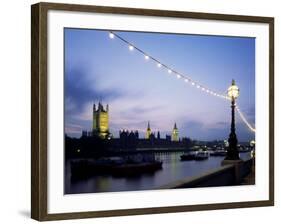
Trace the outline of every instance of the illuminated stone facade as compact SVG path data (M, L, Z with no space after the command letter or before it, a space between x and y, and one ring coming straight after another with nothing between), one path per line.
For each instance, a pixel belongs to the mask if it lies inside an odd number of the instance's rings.
M148 121L147 131L146 129L145 139L150 139L151 133L150 123Z
M106 107L106 111L104 108L102 104L100 102L97 109L95 103L93 106L93 124L92 128L93 134L97 134L98 135L102 138L106 138L109 137L109 108L107 104Z
M174 127L172 132L172 136L171 140L175 142L178 142L179 140L179 132L177 128L176 124L175 122Z

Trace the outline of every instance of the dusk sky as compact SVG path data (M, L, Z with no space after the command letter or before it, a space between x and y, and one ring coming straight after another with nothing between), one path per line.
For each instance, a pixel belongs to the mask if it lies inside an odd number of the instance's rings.
M135 50L129 52L128 45L116 38L110 40L108 31L80 29L69 29L65 28L65 133L74 137L80 137L82 130L91 130L92 122L92 103L98 103L100 99L104 105L109 104L110 131L116 138L120 129L138 130L143 138L149 120L153 132L160 131L162 139L166 134L170 134L176 121L180 137L188 137L199 140L227 139L230 131L231 110L229 101L215 97L199 90L170 74L164 68L160 68L151 60L145 60L143 56ZM136 32L121 32L116 33L165 64L218 92L225 93L231 84L231 80L235 79L236 83L240 89L240 95L237 101L241 110L251 124L255 127L255 38L249 38L194 35L164 34ZM247 141L253 139L254 135L242 121L236 112L236 133L239 141Z

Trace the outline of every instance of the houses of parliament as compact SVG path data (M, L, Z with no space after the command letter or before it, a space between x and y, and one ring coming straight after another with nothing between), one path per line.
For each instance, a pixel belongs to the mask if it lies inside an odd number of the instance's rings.
M167 135L161 138L160 131L155 132L151 129L151 125L148 120L146 131L144 137L140 139L138 130L127 130L123 129L119 131L119 137L114 136L110 133L109 120L109 107L107 104L105 107L101 103L93 104L92 119L92 129L90 132L82 131L82 138L95 136L101 139L108 140L113 148L127 149L144 148L170 147L177 147L185 143L191 139L185 138L179 138L179 132L176 122L171 130L171 135Z
M96 104L93 104L92 119L92 132L83 131L82 134L83 136L96 135L103 139L112 137L111 133L109 131L109 107L107 103L106 108L99 102L96 107ZM160 132L158 131L156 136L155 132L152 132L152 130L150 126L150 122L148 121L147 127L145 135L145 139L148 140L156 139L160 139ZM179 140L179 132L176 123L175 123L173 128L172 131L171 136L167 135L166 136L166 140L171 140L169 141L178 142ZM126 135L135 135L136 138L139 138L139 134L138 131L132 131L124 130L124 129L119 131L119 137Z

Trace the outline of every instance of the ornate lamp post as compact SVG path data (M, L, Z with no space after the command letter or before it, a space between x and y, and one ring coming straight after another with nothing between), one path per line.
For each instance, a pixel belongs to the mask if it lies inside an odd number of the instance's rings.
M228 95L231 99L231 131L228 139L229 145L227 152L227 156L226 156L225 160L240 160L239 155L239 153L237 147L237 142L238 142L235 131L235 100L238 98L239 94L239 88L235 85L235 81L233 80L232 79L232 84L228 89Z

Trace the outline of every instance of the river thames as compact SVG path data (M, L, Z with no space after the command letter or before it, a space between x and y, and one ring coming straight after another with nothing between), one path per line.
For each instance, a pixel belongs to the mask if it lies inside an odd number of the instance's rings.
M162 169L153 173L138 175L140 176L126 177L114 177L111 175L96 175L85 179L77 180L71 180L70 161L67 160L65 174L65 194L90 193L111 192L128 191L147 190L156 189L159 187L184 178L197 176L210 170L221 166L221 162L225 157L216 157L210 156L209 159L201 161L181 161L180 156L184 153L180 152L174 152L170 153L154 153L155 159L163 161ZM244 160L249 159L251 155L248 153L240 153L240 158Z

